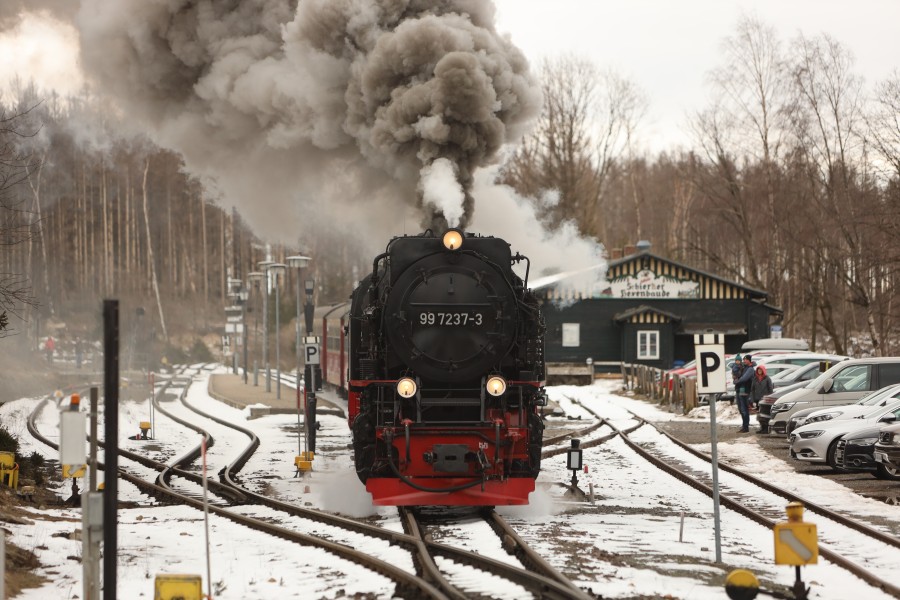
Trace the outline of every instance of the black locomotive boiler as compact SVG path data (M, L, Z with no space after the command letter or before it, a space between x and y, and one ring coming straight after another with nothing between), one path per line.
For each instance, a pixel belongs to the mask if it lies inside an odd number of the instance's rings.
M527 289L528 259L520 254L512 255L509 244L501 239L452 229L439 236L427 230L423 235L395 237L374 261L372 273L361 281L351 296L349 316L349 414L356 469L377 505L497 505L526 504L540 468L543 427L538 408L545 405L544 323L537 298ZM513 265L525 260L525 280L513 272Z

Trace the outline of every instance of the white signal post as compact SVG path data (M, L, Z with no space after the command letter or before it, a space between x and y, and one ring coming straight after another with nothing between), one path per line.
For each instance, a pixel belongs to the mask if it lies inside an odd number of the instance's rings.
M711 437L711 452L714 512L715 550L717 564L721 562L721 536L717 446L716 411L716 395L726 392L726 382L724 350L724 335L718 334L702 334L694 336L696 362L697 366L697 385L699 394L706 394L710 411Z

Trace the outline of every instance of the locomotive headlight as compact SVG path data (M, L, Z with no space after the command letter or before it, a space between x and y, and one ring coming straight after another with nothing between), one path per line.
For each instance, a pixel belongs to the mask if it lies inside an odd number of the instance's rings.
M507 385L505 379L499 376L491 376L486 383L486 391L493 396L501 396L506 391Z
M398 394L404 398L411 398L417 393L417 384L412 378L404 377L398 381L396 388Z
M442 239L444 246L449 250L457 250L463 244L463 235L461 231L454 229L449 229L444 235Z

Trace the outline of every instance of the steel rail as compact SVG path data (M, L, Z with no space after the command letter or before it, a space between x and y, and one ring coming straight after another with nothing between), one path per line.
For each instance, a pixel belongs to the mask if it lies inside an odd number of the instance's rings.
M437 566L425 543L423 530L413 512L403 507L399 507L398 511L404 526L405 531L415 538L416 558L416 563L426 580L434 584L451 598L455 600L467 600L467 595L447 581Z
M391 564L344 545L320 538L299 533L213 505L206 506L204 502L120 470L118 476L136 486L151 495L169 497L177 502L202 510L206 507L212 513L255 530L303 545L317 547L385 576L399 586L400 595L407 591L411 597L432 598L436 600L451 600L441 592L425 580L409 573ZM41 434L35 425L34 421L47 402L46 397L32 412L27 421L27 428L33 437L52 448L58 449L58 445Z
M515 555L526 568L558 582L570 588L573 598L592 598L551 565L522 539L510 524L496 512L492 510L486 517L490 526L498 533L509 551Z
M235 481L235 465L243 466L247 459L239 457L219 475L227 484L232 485L257 503L289 514L386 540L409 549L414 552L420 552L420 546L423 541L431 554L437 554L454 561L492 573L513 581L548 598L573 599L571 584L565 585L545 576L512 566L479 554L438 543L426 541L413 535L403 534L325 512L293 505L261 495L245 488ZM188 408L222 425L242 432L258 442L258 437L250 430L199 410L185 402ZM428 569L423 558L421 565L423 569ZM426 572L426 578L432 575Z
M900 599L900 587L892 583L881 579L858 564L826 547L819 545L819 555L843 568L873 586L895 597ZM633 441L623 432L607 421L609 426L620 433L622 440L633 450L650 463L677 479L712 498L713 494L712 488L696 480L689 474L682 471L660 458L654 455ZM776 522L720 492L719 497L721 504L769 529L774 529Z
M559 573L551 576L546 573L534 572L473 552L423 538L421 539L429 555L442 556L450 560L506 579L533 593L536 597L551 600L590 600L594 598L576 586ZM404 511L413 519L417 521L413 511ZM417 524L415 530L422 536L422 527ZM548 563L544 563L549 571L554 571ZM532 554L538 556L532 549Z
M789 501L801 502L805 508L813 512L821 514L827 518L894 547L900 548L900 538L877 529L869 525L855 520L843 514L806 499L789 491L769 483L752 475L744 473L727 464L718 461L720 469L745 480L772 493L782 497ZM647 423L678 446L695 456L711 464L711 457L691 447L684 442L661 430L651 423Z

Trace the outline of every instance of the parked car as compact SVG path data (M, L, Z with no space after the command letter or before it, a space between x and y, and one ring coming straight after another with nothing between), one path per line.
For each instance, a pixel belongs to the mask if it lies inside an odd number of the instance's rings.
M896 422L900 415L900 399L896 399L889 404L852 419L841 419L819 422L801 426L790 434L790 453L791 457L802 461L814 463L826 463L835 469L839 468L836 462L835 455L839 439L846 434L859 430L874 423L890 424Z
M773 377L773 384L776 389L799 382L807 382L813 380L833 364L826 362L825 364L812 362L805 365L800 365L796 370Z
M786 433L791 416L797 411L812 407L823 407L849 404L858 400L869 392L893 384L900 383L900 357L879 357L877 358L853 359L840 362L823 373L806 386L788 393L773 404L771 410L770 428L776 433Z
M769 425L771 417L771 409L777 399L796 389L799 389L810 383L806 381L801 381L780 388L776 388L773 393L765 396L760 400L758 407L757 420L760 425L760 433L769 433Z
M759 403L757 417L761 433L769 433L769 424L771 417L771 408L776 401L790 392L808 385L823 372L822 367L831 364L825 361L818 363L811 363L799 366L796 370L779 377L773 379L774 390L772 394L764 396Z
M841 406L833 406L825 408L815 407L798 411L793 414L788 425L788 434L797 427L807 424L839 418L853 418L868 413L874 408L885 405L900 397L900 385L895 384L869 393L855 403Z
M886 469L900 469L900 425L890 425L892 426L882 428L875 446L874 457L876 462L886 467Z
M768 368L772 364L804 366L810 364L818 364L822 362L828 363L848 359L844 356L819 353L797 352L785 353L782 351L770 351L771 353L764 351L763 353L751 354L753 361L757 366L764 365ZM726 392L719 398L722 400L733 400L735 396L734 389L734 384L730 377L726 377ZM727 373L730 373L731 363L726 363Z
M669 390L673 390L674 375L678 375L680 377L684 377L696 374L696 360L692 360L679 367L668 370L664 372L663 376Z
M741 348L741 354L748 353L752 353L756 351L765 350L796 351L809 351L809 345L803 340L792 338L761 338L763 339L752 340L744 343Z
M773 380L773 385L776 377L783 375L797 369L800 365L778 362L773 363L767 363L766 366L767 375Z
M890 480L900 480L900 468L887 463L876 462L874 454L881 430L890 429L879 422L846 434L837 443L835 454L835 464L840 468L849 471L870 471L876 478Z

